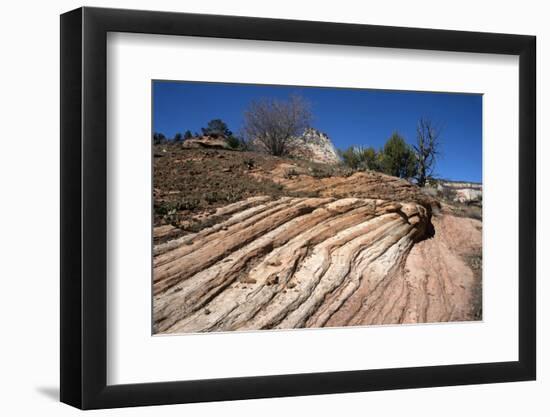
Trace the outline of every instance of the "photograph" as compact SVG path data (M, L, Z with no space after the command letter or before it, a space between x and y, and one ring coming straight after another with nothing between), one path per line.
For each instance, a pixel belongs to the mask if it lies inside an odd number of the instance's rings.
M550 109L550 23L543 2L474 2L452 6L433 0L378 2L340 1L336 2L221 0L182 1L104 0L47 2L5 2L2 23L3 158L0 167L5 203L1 205L3 318L1 416L78 417L87 409L92 417L182 417L338 417L340 413L406 417L549 416L550 362L543 357L550 346L550 283L550 261L550 218L543 209L550 203L550 139L550 118L541 113L541 101Z
M477 321L482 320L482 94L453 93L152 80L153 259L152 272L153 334L171 334Z

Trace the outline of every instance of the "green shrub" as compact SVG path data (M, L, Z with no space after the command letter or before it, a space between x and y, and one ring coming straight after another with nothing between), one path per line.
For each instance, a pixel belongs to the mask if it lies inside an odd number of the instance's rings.
M201 128L203 135L208 136L217 137L222 136L228 138L233 135L231 131L228 128L227 124L220 119L214 119L208 122L207 127Z
M354 170L378 170L378 157L377 153L375 149L371 147L352 146L343 151L340 151L340 155L345 165Z
M396 131L387 141L382 150L379 160L381 171L389 175L402 178L411 178L416 175L417 165L417 160L414 151Z

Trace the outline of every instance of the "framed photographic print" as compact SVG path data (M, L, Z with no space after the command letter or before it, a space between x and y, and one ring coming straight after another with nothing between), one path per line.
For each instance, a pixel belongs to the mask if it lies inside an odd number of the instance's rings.
M528 36L227 16L90 8L82 8L61 15L61 401L85 409L533 380L536 374L535 259L535 37Z

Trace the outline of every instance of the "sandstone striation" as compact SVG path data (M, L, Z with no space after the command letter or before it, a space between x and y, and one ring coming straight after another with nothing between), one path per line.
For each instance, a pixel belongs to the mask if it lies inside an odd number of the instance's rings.
M221 223L156 247L154 262L154 328L160 333L198 332L334 326L460 320L469 319L474 312L467 310L476 283L473 275L454 246L465 248L452 231L425 240L433 235L430 209L414 202L398 203L378 199L321 197L272 199L256 197L229 206L226 210L232 215ZM475 229L471 219L460 219L449 216L438 221L452 224L458 229L468 226Z

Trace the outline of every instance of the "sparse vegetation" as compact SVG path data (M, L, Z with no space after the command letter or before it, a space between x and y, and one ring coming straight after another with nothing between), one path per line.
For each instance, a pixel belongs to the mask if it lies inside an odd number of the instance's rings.
M272 181L261 180L245 173L259 166L266 170L273 169L279 161L263 154L247 152L235 152L227 150L185 149L178 147L167 146L162 148L167 152L156 151L166 156L155 159L154 176L154 216L156 225L171 224L181 228L184 221L189 219L190 214L197 213L232 203L252 196L265 195L276 197L283 195L283 186Z
M352 146L343 151L340 151L340 155L344 164L353 170L359 171L372 170L382 172L394 176L407 179L413 178L416 175L417 161L413 148L395 131L378 153L373 147Z
M241 137L239 136L233 135L226 138L227 145L228 144L233 150L247 151L251 150L248 142Z
M160 145L154 152L164 157L155 158L154 175L154 211L155 225L170 224L183 230L190 231L188 223L195 214L210 210L254 196L265 195L277 198L282 196L301 197L318 197L318 191L312 190L289 191L281 184L265 178L265 174L274 170L281 162L292 163L293 167L281 174L281 178L292 179L304 174L317 179L321 179L338 176L345 177L352 175L355 171L343 165L333 165L301 160L283 159L262 153L245 151L239 152L217 149L185 149L173 146ZM253 174L257 172L264 174L258 177ZM192 228L197 228L196 223Z
M430 119L422 118L418 121L416 143L411 147L398 132L394 132L382 148L377 152L373 147L352 146L344 150L339 151L343 164L354 170L372 170L382 172L390 175L415 181L417 185L423 187L433 176L437 159L441 154L440 150L441 146L440 138L441 128L437 127Z
M319 165L314 165L308 169L309 176L310 175L315 178L326 178L334 176L336 172L336 168L333 166L329 165L325 165L317 164Z

